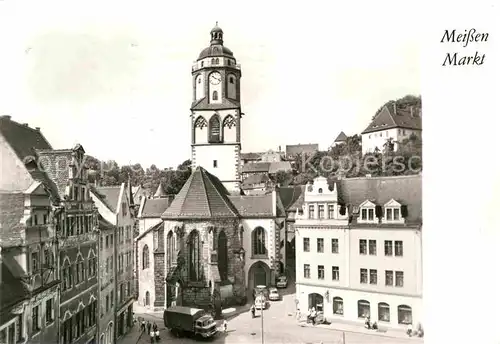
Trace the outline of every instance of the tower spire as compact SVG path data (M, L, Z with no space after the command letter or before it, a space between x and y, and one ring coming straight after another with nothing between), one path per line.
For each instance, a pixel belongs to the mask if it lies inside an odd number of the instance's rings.
M216 21L216 23L215 27L211 30L210 35L211 33L211 45L222 45L223 43L223 33L222 29L218 26L218 21Z

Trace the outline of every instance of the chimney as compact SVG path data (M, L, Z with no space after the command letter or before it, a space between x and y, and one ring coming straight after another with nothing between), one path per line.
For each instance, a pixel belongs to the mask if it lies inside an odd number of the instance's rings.
M36 132L37 131L40 131L40 127L35 127Z
M8 120L11 120L11 116L9 115L4 115L0 117L0 118Z

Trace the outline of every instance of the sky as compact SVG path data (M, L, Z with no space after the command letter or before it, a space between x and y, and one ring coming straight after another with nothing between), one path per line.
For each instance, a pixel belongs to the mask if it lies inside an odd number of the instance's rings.
M190 157L190 106L193 98L191 66L202 49L209 45L210 31L217 20L224 33L224 45L232 50L242 69L242 152L251 152L282 148L289 144L319 143L321 149L327 149L342 130L349 136L363 131L378 108L388 101L410 94L420 95L420 39L421 19L409 1L308 1L305 8L286 2L255 1L249 2L222 1L214 2L203 1L175 2L175 6L166 6L170 2L148 1L16 1L0 3L0 115L11 115L13 120L40 128L54 148L68 148L80 142L88 153L102 160L114 160L121 164L141 163L145 168L153 164L161 168L174 167Z

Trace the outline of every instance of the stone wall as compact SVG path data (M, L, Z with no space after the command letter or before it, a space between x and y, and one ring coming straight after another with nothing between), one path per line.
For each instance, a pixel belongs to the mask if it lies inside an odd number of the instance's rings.
M154 288L155 292L154 307L165 307L165 254L162 252L154 252Z

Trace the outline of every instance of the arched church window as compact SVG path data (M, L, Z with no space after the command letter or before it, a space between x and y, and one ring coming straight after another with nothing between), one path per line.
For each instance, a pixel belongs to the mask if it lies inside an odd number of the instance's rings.
M215 115L210 119L209 124L209 142L219 142L221 141L220 124L219 116Z
M252 233L252 253L255 255L267 255L266 240L266 233L263 227L256 227Z
M234 79L235 78L231 77L229 79L230 84L234 84Z
M223 124L224 129L226 127L230 129L234 126L236 125L234 116L229 115L224 119Z
M219 58L216 58L215 60L215 64L217 64L218 66L219 62Z
M212 98L214 100L218 100L218 93L217 91L213 91Z
M188 261L189 277L190 281L201 281L202 277L202 268L200 256L201 247L200 246L200 238L198 230L193 230L190 235L188 241Z
M174 243L173 232L171 231L170 230L167 236L167 266L169 267L172 265L174 249Z
M195 124L195 128L203 129L204 128L207 126L207 123L204 117L200 116L196 119Z
M198 84L202 84L201 83L202 78L200 77L198 77Z
M201 62L201 67L205 66L204 65L204 61Z
M215 58L212 58L211 63L213 66L215 63Z
M218 241L217 245L218 253L218 267L221 280L223 281L227 280L228 276L228 256L227 241L227 237L224 231L221 231L218 236Z
M142 255L142 261L143 269L145 269L149 268L149 250L148 245L144 245Z

